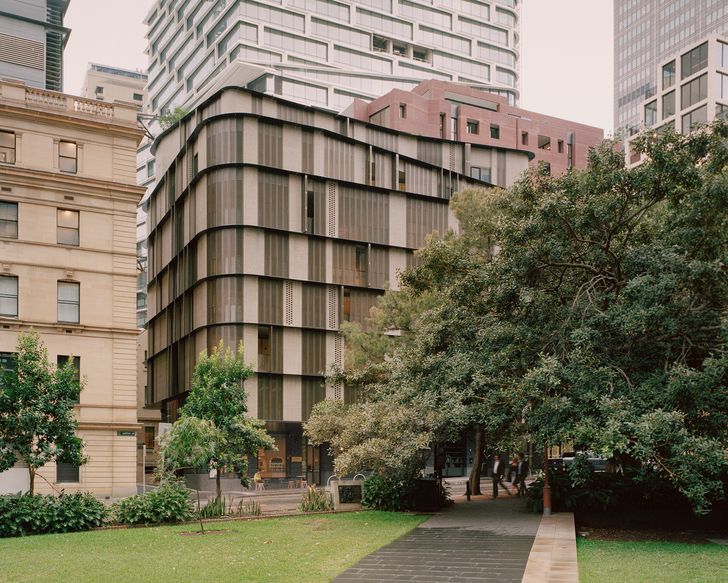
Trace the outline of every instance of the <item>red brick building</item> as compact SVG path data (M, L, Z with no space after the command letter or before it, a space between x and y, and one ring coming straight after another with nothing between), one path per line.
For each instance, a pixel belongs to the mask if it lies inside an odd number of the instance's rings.
M571 167L582 168L586 166L588 149L604 139L603 129L525 110L509 105L506 98L460 84L428 79L410 91L396 89L371 102L357 100L343 113L356 119L416 135L455 140L476 144L527 151L534 155L531 164L547 163L553 175L559 175ZM491 182L489 177L475 176L481 179Z

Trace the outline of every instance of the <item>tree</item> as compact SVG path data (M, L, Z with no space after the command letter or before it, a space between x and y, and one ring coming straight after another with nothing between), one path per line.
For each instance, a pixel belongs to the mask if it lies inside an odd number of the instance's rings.
M8 470L19 460L27 463L29 475L29 494L34 494L35 477L38 470L51 461L82 465L86 460L83 453L83 441L76 435L77 423L74 414L74 404L78 402L83 383L76 380L76 371L70 357L65 366L57 368L49 364L47 351L37 332L32 330L18 335L17 352L13 369L5 373L0 384L0 472Z
M682 494L698 514L709 510L713 501L726 498L725 483L728 471L728 174L727 125L721 122L686 136L671 133L646 135L633 144L648 160L634 169L625 168L622 155L609 143L590 152L588 168L552 178L541 168L533 169L508 191L465 191L452 201L462 232L432 239L419 254L420 266L403 273L402 290L412 298L427 297L431 304L417 317L407 342L389 347L384 375L370 382L370 400L395 402L420 416L419 402L438 410L427 430L433 437L444 434L443 422L479 428L485 447L492 450L521 438L542 445L574 443L618 459L636 478L663 481Z
M190 392L185 404L180 410L180 418L161 439L161 465L167 470L174 470L185 467L191 468L206 467L216 470L216 499L221 499L221 472L226 471L236 471L241 477L241 481L245 484L247 467L247 456L256 454L259 449L274 449L274 441L265 431L264 422L247 416L247 395L243 387L243 381L253 375L252 368L244 363L242 343L236 354L222 342L210 354L202 353L194 371Z
M159 123L163 130L165 130L173 126L190 112L181 106L177 106L172 111L168 110L159 117Z

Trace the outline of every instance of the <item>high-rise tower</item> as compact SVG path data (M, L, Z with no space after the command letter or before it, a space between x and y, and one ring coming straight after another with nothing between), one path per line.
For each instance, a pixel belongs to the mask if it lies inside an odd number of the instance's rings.
M0 78L12 78L25 82L28 86L58 91L63 90L63 52L70 30L63 26L63 19L70 0L3 0L0 4Z
M695 43L710 33L728 34L728 4L723 0L616 0L614 10L614 119L615 131L623 130L628 134L636 132L640 126L640 107L643 101L658 92L657 65L669 56Z

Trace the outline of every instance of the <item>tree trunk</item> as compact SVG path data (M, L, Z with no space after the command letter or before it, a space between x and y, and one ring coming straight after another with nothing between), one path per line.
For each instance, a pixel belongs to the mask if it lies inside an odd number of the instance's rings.
M30 495L34 495L34 487L35 473L36 473L35 469L30 466L29 465L28 471L29 469L29 493Z
M477 424L475 428L475 449L474 460L469 479L470 485L470 490L473 495L481 495L480 483L481 477L481 469L483 461L484 437L484 430L481 424Z
M216 489L217 501L221 500L221 473L219 467L216 472Z

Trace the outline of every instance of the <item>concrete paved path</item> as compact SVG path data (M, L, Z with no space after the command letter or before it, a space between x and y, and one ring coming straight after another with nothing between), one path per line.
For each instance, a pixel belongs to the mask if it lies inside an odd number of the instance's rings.
M543 517L530 553L522 583L575 583L579 581L574 517L573 513L558 513L548 517Z
M335 579L335 583L370 583L403 581L429 583L453 582L462 583L490 582L517 583L521 582L535 536L542 516L526 510L524 498L502 496L494 500L487 497L475 497L469 502L458 496L454 505L434 516L405 536L371 554Z

